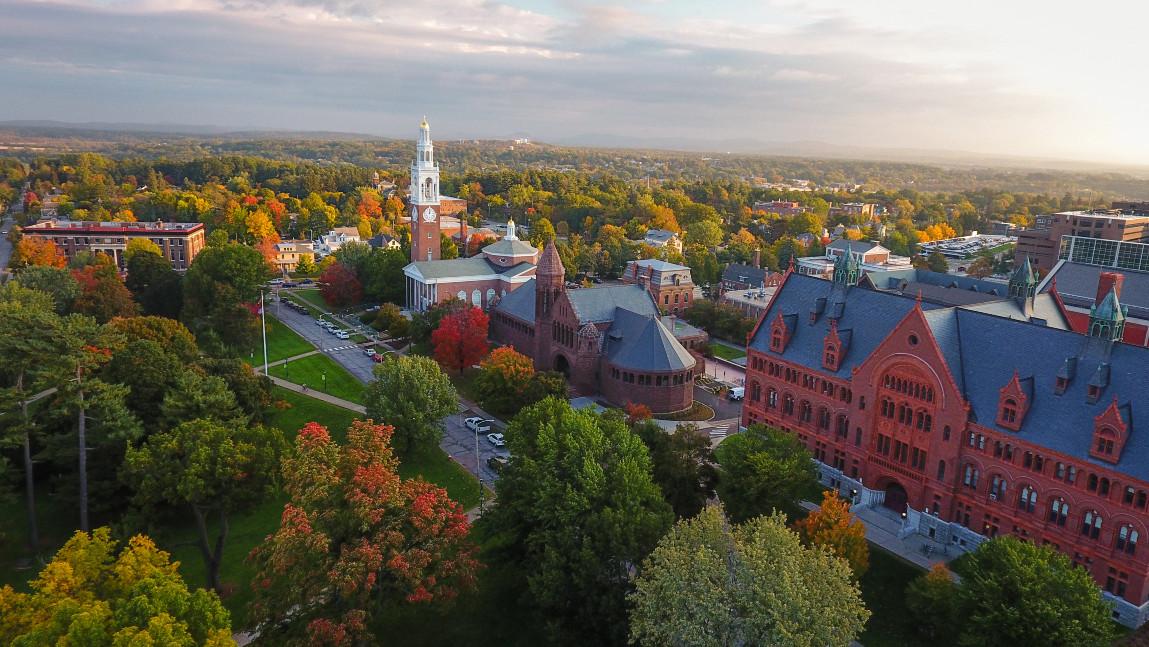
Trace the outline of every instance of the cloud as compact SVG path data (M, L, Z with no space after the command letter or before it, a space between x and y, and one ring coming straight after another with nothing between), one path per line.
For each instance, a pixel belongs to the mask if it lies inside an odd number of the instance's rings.
M748 3L643 2L620 6L567 0L533 9L497 0L429 0L405 3L376 0L76 0L56 3L8 0L5 12L6 37L0 41L0 84L11 89L0 109L0 118L212 123L227 126L351 131L407 136L423 113L431 117L439 137L488 137L526 131L539 140L573 138L583 133L705 141L817 139L837 144L955 148L1028 154L1052 153L1060 141L1092 143L1094 151L1149 142L1149 133L1130 128L1138 111L1112 112L1112 119L1082 119L1099 106L1064 98L1062 87L1045 88L995 57L983 38L917 16L912 23L868 0Z

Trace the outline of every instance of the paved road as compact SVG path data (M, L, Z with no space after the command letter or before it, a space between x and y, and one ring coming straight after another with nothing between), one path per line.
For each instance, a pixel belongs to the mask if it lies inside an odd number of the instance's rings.
M365 383L373 379L374 362L364 353L363 349L345 340L340 340L316 324L314 318L273 302L267 312L273 315L349 371L357 378ZM486 463L494 455L508 456L506 450L495 448L483 434L478 437L478 463L476 467L476 435L464 426L465 418L473 416L490 417L474 409L470 409L461 404L460 412L444 419L445 433L441 445L445 452L484 482L490 484L495 480L496 474ZM506 425L497 420L493 430L502 430ZM316 385L311 385L313 392Z

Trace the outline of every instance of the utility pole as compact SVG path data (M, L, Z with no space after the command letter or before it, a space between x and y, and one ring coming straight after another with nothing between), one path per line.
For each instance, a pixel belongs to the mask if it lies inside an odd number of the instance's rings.
M77 362L76 379L78 387L78 400L79 406L78 429L79 460L80 498L80 521L81 531L90 532L88 513L88 488L86 462L86 421L81 364Z
M264 293L261 286L260 293L260 310L262 329L262 335L264 362L264 375L269 376L267 344L266 318L265 314Z

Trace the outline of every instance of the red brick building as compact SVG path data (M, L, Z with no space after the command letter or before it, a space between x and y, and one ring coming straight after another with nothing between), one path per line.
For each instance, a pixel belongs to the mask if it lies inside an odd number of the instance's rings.
M695 287L688 267L656 259L642 259L628 262L623 274L620 278L624 282L643 286L650 292L661 312L679 315L692 305L694 297Z
M149 222L113 222L63 221L49 220L30 225L22 230L23 235L53 241L70 260L79 251L101 252L111 257L122 270L126 265L124 254L128 241L135 239L146 239L156 244L175 270L186 270L205 245L206 239L203 223Z
M562 371L575 391L585 394L599 393L612 404L621 406L631 402L647 405L656 413L684 410L692 406L694 376L702 370L699 361L683 344L706 340L704 333L672 317L663 318L649 292L643 286L626 284L568 290L565 286L565 272L553 241L543 250L533 280L500 300L491 312L490 337L498 343L508 344L532 358L537 369Z
M1125 312L1112 288L1093 309L1087 335L1059 328L1032 314L1025 319L1003 314L1003 307L944 305L858 286L857 265L839 262L831 282L789 272L749 340L743 424L766 423L796 434L817 458L822 481L862 507L884 506L904 515L902 531L964 550L990 537L1007 532L1056 548L1089 571L1114 605L1114 617L1125 625L1140 626L1149 614L1149 472L1149 415L1142 409L1149 382L1149 349L1121 343ZM1037 279L1026 262L1007 286L1014 312L1034 313Z

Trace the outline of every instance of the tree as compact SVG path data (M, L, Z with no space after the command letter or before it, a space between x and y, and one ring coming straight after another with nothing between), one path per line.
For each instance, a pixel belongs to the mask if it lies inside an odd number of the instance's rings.
M905 590L906 608L915 619L915 623L919 631L927 638L933 640L941 640L952 636L953 629L960 626L958 615L957 586L949 569L942 563L935 563L930 570L910 583Z
M719 223L707 220L693 223L686 227L685 241L689 244L695 244L700 245L706 248L712 248L722 243L723 237L723 232Z
M453 239L445 234L441 233L440 236L440 258L443 260L449 260L459 258L459 251L458 246Z
M271 273L267 262L256 249L229 242L225 245L206 248L197 255L184 277L184 306L181 316L188 327L196 336L201 347L214 353L252 348L259 332L259 326L253 311L248 305L258 301L261 288Z
M446 369L458 373L482 360L488 353L488 333L489 317L480 308L473 307L445 316L431 337L434 348L435 359Z
M9 268L18 269L30 266L65 267L68 259L53 241L35 236L23 236L14 246L9 261Z
M504 434L513 457L498 481L499 504L483 518L506 548L503 558L524 573L531 600L586 645L622 642L625 623L625 597L632 587L631 569L649 553L672 521L672 512L651 478L651 461L640 439L629 430L618 411L602 415L572 409L568 401L551 397L521 411Z
M173 318L178 318L182 307L182 279L180 274L173 269L170 262L161 253L145 250L139 250L128 259L125 284L145 314Z
M959 644L964 646L1019 647L1046 645L1108 645L1114 636L1110 605L1099 596L1096 584L1086 570L1073 564L1067 556L1052 549L1010 536L1004 536L982 543L957 569L962 578L958 591L960 626Z
M868 568L868 543L865 536L865 525L858 519L851 516L848 506L833 490L823 491L822 502L820 508L813 510L806 517L795 522L795 527L803 541L810 545L825 548L848 563L856 578L861 578Z
M127 264L130 264L132 259L138 254L143 253L156 255L162 257L162 249L150 239L134 237L130 239L125 246L124 257Z
M318 270L313 259L313 255L309 254L300 254L295 270L295 274L308 275L313 274Z
M58 267L38 265L24 267L19 273L17 279L20 285L27 288L41 291L51 295L55 305L55 311L62 315L70 311L74 302L80 293L80 286L67 269Z
M549 219L544 218L540 218L532 223L529 240L536 248L541 250L545 247L547 242L555 239L556 233L553 225Z
M131 317L137 315L139 309L130 292L120 278L113 265L101 263L94 265L90 265L72 272L73 277L80 287L80 295L74 300L73 311L91 316L101 323L105 323L115 317Z
M482 362L480 371L474 382L474 387L480 403L485 410L500 414L507 414L518 410L522 399L535 373L532 359L516 351L512 346L503 346L493 350Z
M417 312L413 314L411 322L410 336L413 343L417 345L424 346L430 343L432 334L439 326L443 318L450 314L472 307L457 298L453 297L434 304L424 312Z
M673 433L668 433L651 420L642 420L633 423L633 429L648 448L653 466L652 478L660 488L666 501L673 507L676 517L680 519L696 516L714 492L717 481L717 473L712 463L713 459L709 436L690 424L678 425Z
M297 644L316 644L339 632L348 636L344 644L359 644L371 638L366 627L385 606L403 602L415 604L453 598L459 591L473 588L478 566L465 512L443 489L419 479L401 479L397 472L399 463L390 446L392 427L356 420L348 430L346 447L335 444L324 427L310 422L297 435L294 454L283 460L283 479L290 501L284 507L280 528L252 551L250 558L257 572L253 582L255 597L249 608L252 621L265 628L265 638L278 645L286 638Z
M767 647L800 647L847 646L859 635L870 615L846 564L822 549L804 547L795 533L785 527L785 516L758 517L735 529L724 518L721 506L710 506L693 519L680 521L660 542L643 564L631 599L630 634L633 643L695 646L752 644Z
M967 271L968 275L979 279L991 276L994 272L994 263L992 259L984 256L979 256L968 266Z
M111 320L106 326L107 330L122 337L125 343L135 340L149 340L157 343L167 352L172 353L183 362L189 364L196 361L200 356L200 352L190 331L180 322L161 316L139 316L141 317L119 318Z
M458 410L458 397L453 385L437 364L429 358L416 356L391 356L373 369L375 380L368 384L366 395L366 413L369 418L388 421L394 428L395 448L403 455L420 448L437 447L443 432L438 420Z
M792 514L798 512L798 505L803 493L817 487L816 473L811 455L795 436L775 428L762 425L751 425L746 432L730 437L721 444L716 452L720 467L718 493L733 520L739 522L777 510Z
M154 434L138 448L129 447L125 455L124 478L135 490L134 503L150 510L164 504L188 507L196 522L200 550L204 560L208 585L217 592L222 591L219 575L231 515L261 501L274 491L281 453L285 444L282 432L277 429L210 420L197 419L180 424L169 431ZM208 531L208 520L212 515L218 520L214 542Z
M114 352L102 375L109 381L127 386L130 390L130 396L127 400L128 407L148 426L156 424L160 418L160 411L165 395L174 388L180 375L188 370L182 360L155 341L147 339L136 339Z
M147 536L138 535L129 540L127 547L116 555L116 544L107 528L101 528L90 534L79 531L59 550L53 559L30 584L31 593L19 593L6 585L0 591L0 642L16 647L57 644L118 645L177 645L219 647L235 644L231 637L230 616L215 593L199 589L189 591L168 553L159 550Z
M342 263L336 262L324 270L319 279L321 294L328 305L337 308L341 308L362 302L363 291L362 286L352 271Z
M932 251L927 258L928 269L935 272L942 273L947 273L949 268L947 258L938 251Z

